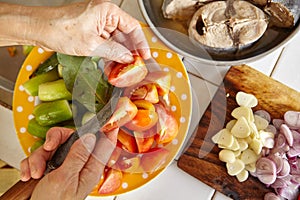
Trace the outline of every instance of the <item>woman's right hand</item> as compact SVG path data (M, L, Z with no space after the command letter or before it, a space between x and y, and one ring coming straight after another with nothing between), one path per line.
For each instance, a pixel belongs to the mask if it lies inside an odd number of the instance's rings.
M65 160L61 166L42 177L45 170L47 161L51 158L58 146L66 141L69 136L73 133L73 129L55 127L50 129L47 134L45 143L28 157L21 162L21 180L26 181L32 178L37 179L42 178L37 185L33 192L31 199L83 199L90 193L93 188L99 181L102 175L105 165L108 161L116 145L117 132L110 133L110 136L107 136L102 133L98 141L96 143L96 135L88 133L84 135L73 144Z

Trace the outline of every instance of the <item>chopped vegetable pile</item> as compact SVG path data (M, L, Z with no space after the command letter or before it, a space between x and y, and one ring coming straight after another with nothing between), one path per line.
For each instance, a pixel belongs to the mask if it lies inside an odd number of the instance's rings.
M264 110L258 110L254 112L251 110L259 103L254 95L239 91L236 96L236 101L239 106L233 110L231 114L234 119L228 122L225 128L221 130L212 137L212 141L222 149L219 153L219 159L226 164L227 171L229 175L234 176L241 182L246 181L249 175L256 177L267 186L274 189L274 193L270 192L264 195L266 200L287 199L289 200L296 199L299 194L300 176L300 112L294 111L287 111L284 115L284 119L272 119L269 113Z
M90 119L107 103L111 96L114 87L123 88L123 92L110 118L103 126L100 131L110 137L117 132L117 145L106 166L102 179L94 190L99 194L109 194L117 190L121 185L124 173L151 173L161 168L169 156L169 151L165 146L177 136L179 127L177 120L170 110L169 91L171 84L171 76L169 72L161 71L149 71L141 57L135 55L135 61L130 64L124 64L116 63L106 66L103 72L97 65L99 58L77 57L56 53L39 66L39 67L29 80L23 84L26 92L32 96L36 96L40 103L36 105L33 111L34 118L30 120L27 128L29 133L42 139L33 144L31 152L43 144L47 131L54 126L61 126L73 128L84 125Z

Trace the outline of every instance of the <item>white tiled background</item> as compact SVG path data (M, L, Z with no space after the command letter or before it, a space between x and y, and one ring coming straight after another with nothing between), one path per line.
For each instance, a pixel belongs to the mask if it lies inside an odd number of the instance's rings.
M164 200L168 199L177 200L187 199L192 200L223 200L228 198L217 192L212 188L202 183L177 167L176 158L173 163L156 179L152 181L148 184L134 191L115 197L98 198L90 197L86 199L113 200L113 199L120 200ZM281 82L298 91L300 90L300 59L299 55L300 33L288 44L288 45L257 61L246 64ZM195 106L193 117L193 121L191 125L191 131L196 126L200 118L206 109L210 101L217 89L229 67L216 67L201 65L189 62L185 62L190 78L194 96L196 97L193 106ZM0 133L0 146L5 145L5 153L1 147L0 158L17 168L19 167L19 160L24 156L22 153L8 156L6 152L20 152L20 148L17 141L16 136L12 136L15 140L15 145L10 141L5 141L5 135L1 135L4 131L7 134L14 134L11 110L0 107L1 114L3 118L0 118L0 127L4 127L5 130ZM136 18L141 21L145 21L139 9L137 0L114 0L112 1Z

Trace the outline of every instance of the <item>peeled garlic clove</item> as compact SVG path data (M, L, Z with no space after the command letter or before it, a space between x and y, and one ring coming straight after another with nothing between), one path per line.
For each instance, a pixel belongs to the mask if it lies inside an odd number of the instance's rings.
M235 125L233 127L231 131L232 135L238 138L245 138L249 136L251 132L250 128L247 121L244 117L240 117L237 121Z
M217 144L221 145L225 147L229 147L233 144L234 140L234 138L232 134L226 129L223 129L219 131L216 135L212 137L212 140Z
M247 149L243 151L241 155L241 158L240 158L244 163L245 164L249 164L257 161L258 157L256 153L252 150L251 149Z
M267 128L269 124L269 122L265 119L257 115L254 115L254 122L258 130L263 130Z
M242 151L246 150L248 148L248 144L246 140L244 139L238 138L237 140L239 144L239 145L240 148L238 148Z
M229 130L230 131L235 124L237 120L236 119L232 119L234 120L231 120L227 123L225 128Z
M231 114L234 118L239 119L241 117L245 117L247 121L252 122L254 121L254 118L253 113L251 109L251 108L243 106L242 106L235 108L231 113Z
M256 170L256 162L252 163L250 163L246 165L245 164L245 169L249 171L250 172L255 172Z
M237 159L232 163L226 163L226 165L227 171L229 175L234 176L238 174L245 168L245 164L239 159Z
M239 106L243 106L252 108L253 107L257 106L258 102L257 98L254 95L240 91L236 94L236 101Z
M261 153L263 146L263 145L260 139L257 139L255 137L249 145L252 150L258 155Z
M266 131L262 130L260 130L259 133L260 138L263 140L267 139L268 138L274 138L275 137L273 133L271 132Z
M238 174L236 176L239 182L243 182L246 181L249 176L249 172L248 171L244 169L245 170L243 170Z
M235 156L234 152L230 150L229 150L224 149L220 151L219 154L219 159L224 162L233 163L235 160L236 159Z

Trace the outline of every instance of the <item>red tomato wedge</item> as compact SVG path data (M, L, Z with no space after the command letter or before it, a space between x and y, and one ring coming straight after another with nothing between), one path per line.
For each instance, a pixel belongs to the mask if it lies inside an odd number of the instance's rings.
M141 166L145 172L153 172L161 168L162 167L164 167L164 163L165 163L167 158L169 154L169 152L167 149L163 148L152 148L151 150L146 153L143 154L141 160Z
M148 74L145 79L146 82L152 83L156 85L159 96L163 96L169 93L169 92L171 85L171 75L169 72L161 71L153 71L155 72L148 73Z
M94 192L92 193L96 192L94 193L98 193L99 189L103 183L104 181L104 171L98 183L93 189L92 191Z
M136 106L138 109L137 113L133 119L127 123L125 124L126 128L127 128L134 131L145 131L151 128L156 124L158 120L158 116L155 110L155 108L153 104L145 100L137 100L133 102Z
M147 94L144 99L152 103L158 103L159 101L158 91L157 88L154 84L148 84L146 85L147 89Z
M122 144L122 148L124 148L130 152L134 153L137 152L137 147L135 139L129 132L122 129L120 129L118 135L118 141Z
M113 85L117 87L126 87L131 86L140 82L145 78L148 72L147 68L143 60L140 56L136 55L134 56L134 60L132 63L128 64L116 63L116 65L114 66L108 66L106 70L106 74L108 74L108 81Z
M115 165L115 164L118 160L121 154L121 150L122 151L120 148L116 147L111 155L111 156L109 160L106 165L107 167L111 167Z
M109 120L104 125L101 129L101 131L105 132L105 133L110 131L114 129L122 126L130 121L134 118L137 113L138 110L136 105L127 97L120 97L116 106L116 109Z
M137 173L141 171L139 168L140 168L140 158L139 156L136 156L132 157L123 159L118 162L118 166L121 171L129 173Z
M111 168L110 168L104 178L104 182L103 183L100 187L98 191L99 194L106 194L111 193L118 189L121 186L123 175L121 171Z
M179 127L178 128L178 123L175 118L174 115L161 104L156 104L155 107L156 111L158 115L158 119L157 130L158 133L155 138L157 143L160 144L167 143L171 141L177 136Z
M153 133L152 135L147 132L140 132L134 131L134 134L138 150L139 153L143 153L149 151L151 148L154 142L154 137Z
M159 97L156 85L151 83L147 83L149 84L140 85L139 83L140 86L137 85L135 88L131 88L125 89L124 95L129 97L132 100L146 100L151 103L158 103L159 101Z

